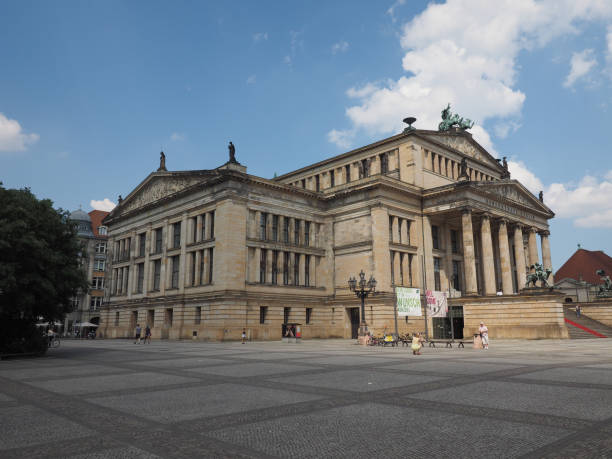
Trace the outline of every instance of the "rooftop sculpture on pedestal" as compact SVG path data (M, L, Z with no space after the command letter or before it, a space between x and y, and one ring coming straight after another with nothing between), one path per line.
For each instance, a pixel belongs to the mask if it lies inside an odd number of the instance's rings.
M440 122L438 127L439 131L447 131L454 127L458 128L462 130L471 129L475 123L471 120L466 118L461 117L457 114L452 114L451 109L450 102L445 109L441 112L442 122Z
M536 283L540 280L542 287L550 287L547 281L548 278L552 272L552 269L548 268L544 269L541 263L535 263L530 266L530 269L534 269L534 273L527 274L527 278L526 287L529 287L529 283L533 283L533 287L536 287Z
M235 148L234 144L230 141L228 146L229 152L229 162L232 163L237 163L237 161L235 157Z
M603 284L599 285L599 290L596 297L605 298L612 297L612 282L610 278L603 269L596 270L597 275L601 276L601 280L603 281Z
M167 171L165 163L165 157L166 159L164 152L162 152L164 151L160 152L160 165L157 171Z

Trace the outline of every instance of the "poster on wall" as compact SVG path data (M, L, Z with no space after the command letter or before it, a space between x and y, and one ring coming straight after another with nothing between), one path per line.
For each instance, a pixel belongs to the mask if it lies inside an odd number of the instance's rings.
M420 289L415 288L395 287L397 311L398 316L422 316L421 310Z
M426 300L428 311L428 315L431 317L446 317L448 312L447 292L436 291L426 290Z

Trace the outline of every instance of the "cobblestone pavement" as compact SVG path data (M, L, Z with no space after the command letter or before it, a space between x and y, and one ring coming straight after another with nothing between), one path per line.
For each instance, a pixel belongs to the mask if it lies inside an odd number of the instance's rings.
M239 344L160 341L140 346L126 340L66 341L43 358L0 361L0 458L88 458L303 457L535 457L612 457L612 339L572 341L493 341L490 350L427 348L417 357L407 348L365 348L345 340L317 340L296 344L275 342Z

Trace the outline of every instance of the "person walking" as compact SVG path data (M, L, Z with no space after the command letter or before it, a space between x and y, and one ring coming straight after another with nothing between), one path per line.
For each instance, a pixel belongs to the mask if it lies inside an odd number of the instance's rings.
M137 324L135 330L135 339L134 344L140 344L141 340L141 334L142 330L139 324Z
M482 341L483 348L486 350L488 349L489 345L488 333L488 329L486 325L481 320L479 328L479 333L481 337Z
M246 342L246 329L243 329L242 332L242 344L245 344Z
M144 344L146 344L148 342L150 345L151 341L151 330L148 324L147 323L145 330Z
M575 311L577 319L578 318L580 318L581 312L581 307L578 303L575 307Z

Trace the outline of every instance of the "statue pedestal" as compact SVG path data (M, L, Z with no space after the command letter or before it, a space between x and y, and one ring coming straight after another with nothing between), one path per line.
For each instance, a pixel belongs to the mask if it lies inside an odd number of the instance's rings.
M522 295L532 296L535 295L548 295L552 293L560 293L558 292L554 292L554 291L552 287L526 287L522 289L521 289L519 294Z
M223 165L217 168L217 169L224 170L231 170L243 173L246 173L247 169L247 167L237 162L233 163L232 162L228 162Z

